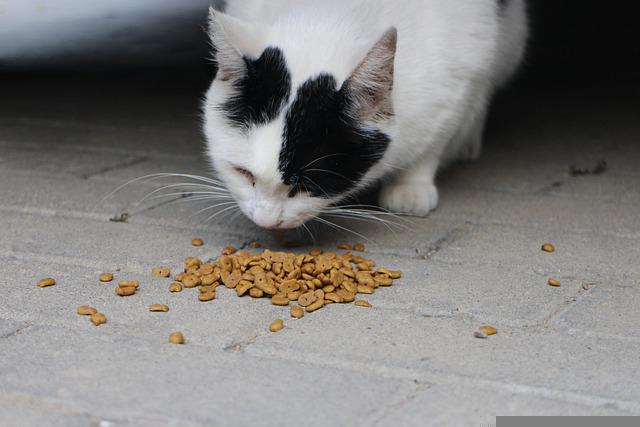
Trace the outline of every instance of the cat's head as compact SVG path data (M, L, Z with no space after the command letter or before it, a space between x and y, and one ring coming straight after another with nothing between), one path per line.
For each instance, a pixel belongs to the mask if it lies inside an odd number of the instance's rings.
M204 123L209 155L219 177L223 181L246 216L262 227L272 229L295 228L318 215L326 208L362 188L371 177L369 173L385 154L390 141L378 125L392 119L393 107L391 102L397 35L395 27L375 36L358 58L351 58L347 61L329 57L316 69L311 69L301 53L306 49L294 40L288 43L272 44L274 30L262 24L248 23L218 12L210 11L210 33L218 72L207 94L204 109ZM348 62L352 62L348 73L337 71ZM315 55L312 50L305 55Z

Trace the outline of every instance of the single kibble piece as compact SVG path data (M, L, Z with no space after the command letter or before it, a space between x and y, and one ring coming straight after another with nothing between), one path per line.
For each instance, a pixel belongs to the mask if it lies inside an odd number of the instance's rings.
M120 287L132 287L136 289L139 287L139 281L135 280L123 280L118 283L119 288Z
M291 307L290 312L291 316L294 318L299 319L303 317L304 316L304 312L301 307L296 305L296 306Z
M170 269L165 267L159 267L157 268L153 268L152 271L152 275L156 277L159 277L166 278L170 277L171 273Z
M555 250L555 248L553 244L547 243L542 246L542 251L549 253L553 253Z
M233 254L237 252L237 249L231 246L227 246L229 247L225 247L222 251L222 254L228 256Z
M554 278L550 278L548 281L548 285L554 287L560 287L561 285L560 281Z
M107 319L105 315L101 313L98 312L93 314L90 317L91 322L96 326L98 326L106 323Z
M124 287L120 286L115 289L116 294L122 297L131 296L135 294L136 292L136 288L134 287Z
M154 304L149 306L149 311L154 312L167 312L169 311L169 307L167 305L161 304Z
M42 288L55 285L56 283L54 279L52 278L44 278L40 280L39 280L37 284L38 287Z
M100 273L99 280L101 282L110 282L112 281L114 277L112 273L102 273L101 275Z
M284 306L288 306L290 301L288 297L279 295L274 295L271 299L273 305Z
M365 300L358 300L354 303L356 306L370 308L373 306L370 303Z
M364 244L360 243L356 243L353 247L353 250L359 252L364 252L366 249Z
M198 297L199 301L204 302L206 302L214 300L216 297L216 293L214 292L204 292L206 293L201 293Z
M342 243L338 245L337 248L343 250L351 250L354 248L349 244L346 243Z
M256 249L261 248L261 244L259 242L255 241L251 242L250 242L248 246L253 249Z
M284 327L284 321L280 319L279 319L272 322L269 327L269 331L273 332L277 332L283 329Z
M193 238L191 244L196 247L200 247L204 245L204 241L200 238Z
M322 299L318 299L317 301L307 306L306 309L307 313L311 313L316 311L324 307L324 300Z
M254 287L249 290L249 295L254 298L262 298L264 295L264 291L261 290L261 289Z
M80 315L92 315L98 313L97 309L94 308L89 306L79 306L77 309L77 314Z
M169 291L173 293L181 292L183 289L182 285L179 283L171 283L169 287Z
M487 336L495 335L498 332L496 328L492 326L488 325L484 325L479 328L479 331L486 335Z
M174 332L169 335L169 342L173 344L184 344L185 340L183 334L180 332Z

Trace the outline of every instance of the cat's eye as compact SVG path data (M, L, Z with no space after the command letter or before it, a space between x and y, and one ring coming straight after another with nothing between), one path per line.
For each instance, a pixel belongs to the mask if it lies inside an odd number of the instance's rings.
M233 168L235 169L234 170L243 176L249 181L252 186L255 186L256 181L255 180L255 176L248 170L244 168L237 166Z

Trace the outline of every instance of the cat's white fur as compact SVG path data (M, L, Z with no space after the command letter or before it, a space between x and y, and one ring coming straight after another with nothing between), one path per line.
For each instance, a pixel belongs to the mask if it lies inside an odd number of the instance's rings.
M385 180L379 203L390 211L425 215L438 205L438 191L434 183L435 174L442 165L460 159L474 159L479 156L487 111L494 91L510 78L522 60L528 33L524 0L509 0L504 10L500 11L496 0L257 0L230 0L226 12L239 20L216 12L217 33L223 33L242 54L258 57L267 46L277 46L284 52L292 78L293 94L300 84L321 72L330 72L342 85L387 29L397 27L398 36L392 97L394 117L378 124L379 128L391 137L391 143L382 160L371 169L356 188L360 189L378 180ZM278 170L278 161L284 116L266 126L256 128L243 138L226 123L223 115L213 107L228 98L230 87L228 82L216 79L209 90L205 107L205 131L213 164L235 197L243 211L259 225L267 227L294 227L314 216L331 201L312 197L288 198ZM251 171L256 176L256 185L253 189L231 166L238 165Z

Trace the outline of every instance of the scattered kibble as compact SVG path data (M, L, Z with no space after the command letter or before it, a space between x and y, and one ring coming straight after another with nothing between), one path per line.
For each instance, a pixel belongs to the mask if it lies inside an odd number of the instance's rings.
M216 298L216 294L214 290L213 292L209 292L201 293L198 297L199 301L204 302L206 302L214 300Z
M121 280L123 281L119 281L118 286L121 287L132 287L136 289L139 287L139 281L135 280Z
M84 306L79 306L77 309L77 314L80 315L92 315L98 313L97 309L86 305Z
M37 286L40 288L42 288L56 285L56 281L52 278L43 278L37 282Z
M346 243L342 243L338 245L337 244L337 248L343 250L353 250L353 249L352 245Z
M548 281L548 285L554 287L559 287L561 286L561 282L557 279L553 278L550 278Z
M229 247L225 247L222 251L222 255L227 255L225 256L231 255L237 252L237 249L231 246L227 246Z
M479 328L479 331L486 335L487 336L495 335L498 332L496 328L492 326L488 325L484 325Z
M253 249L257 249L262 247L262 246L259 242L255 241L251 242L250 242L248 246Z
M273 332L277 332L283 329L284 327L284 321L280 319L279 319L272 322L269 327L269 331Z
M101 313L97 312L98 313L91 314L90 319L92 323L96 326L98 326L107 323L107 319L105 315Z
M167 312L169 311L169 307L167 305L161 304L154 304L149 306L149 311L154 312Z
M169 335L169 342L173 344L184 344L185 340L183 334L180 332L174 332Z
M115 291L117 295L122 297L131 296L135 294L136 292L136 288L131 286L132 287L126 287L118 286L115 290Z
M99 281L102 282L109 282L113 281L114 277L112 273L103 273L99 275Z
M354 305L361 307L371 308L372 306L368 301L364 300L358 300L354 302Z
M170 284L169 289L170 292L175 293L181 292L183 290L183 286L179 283L175 283L175 282Z
M549 253L551 253L555 252L555 248L553 244L547 243L543 245L542 246L542 251Z
M294 318L299 319L303 317L304 315L304 311L301 307L296 305L296 306L291 307L290 312L291 316Z
M204 243L203 239L199 238L193 238L191 244L195 247L200 247L204 245Z
M156 277L166 278L170 277L171 273L170 269L165 267L158 267L152 269L152 275Z

